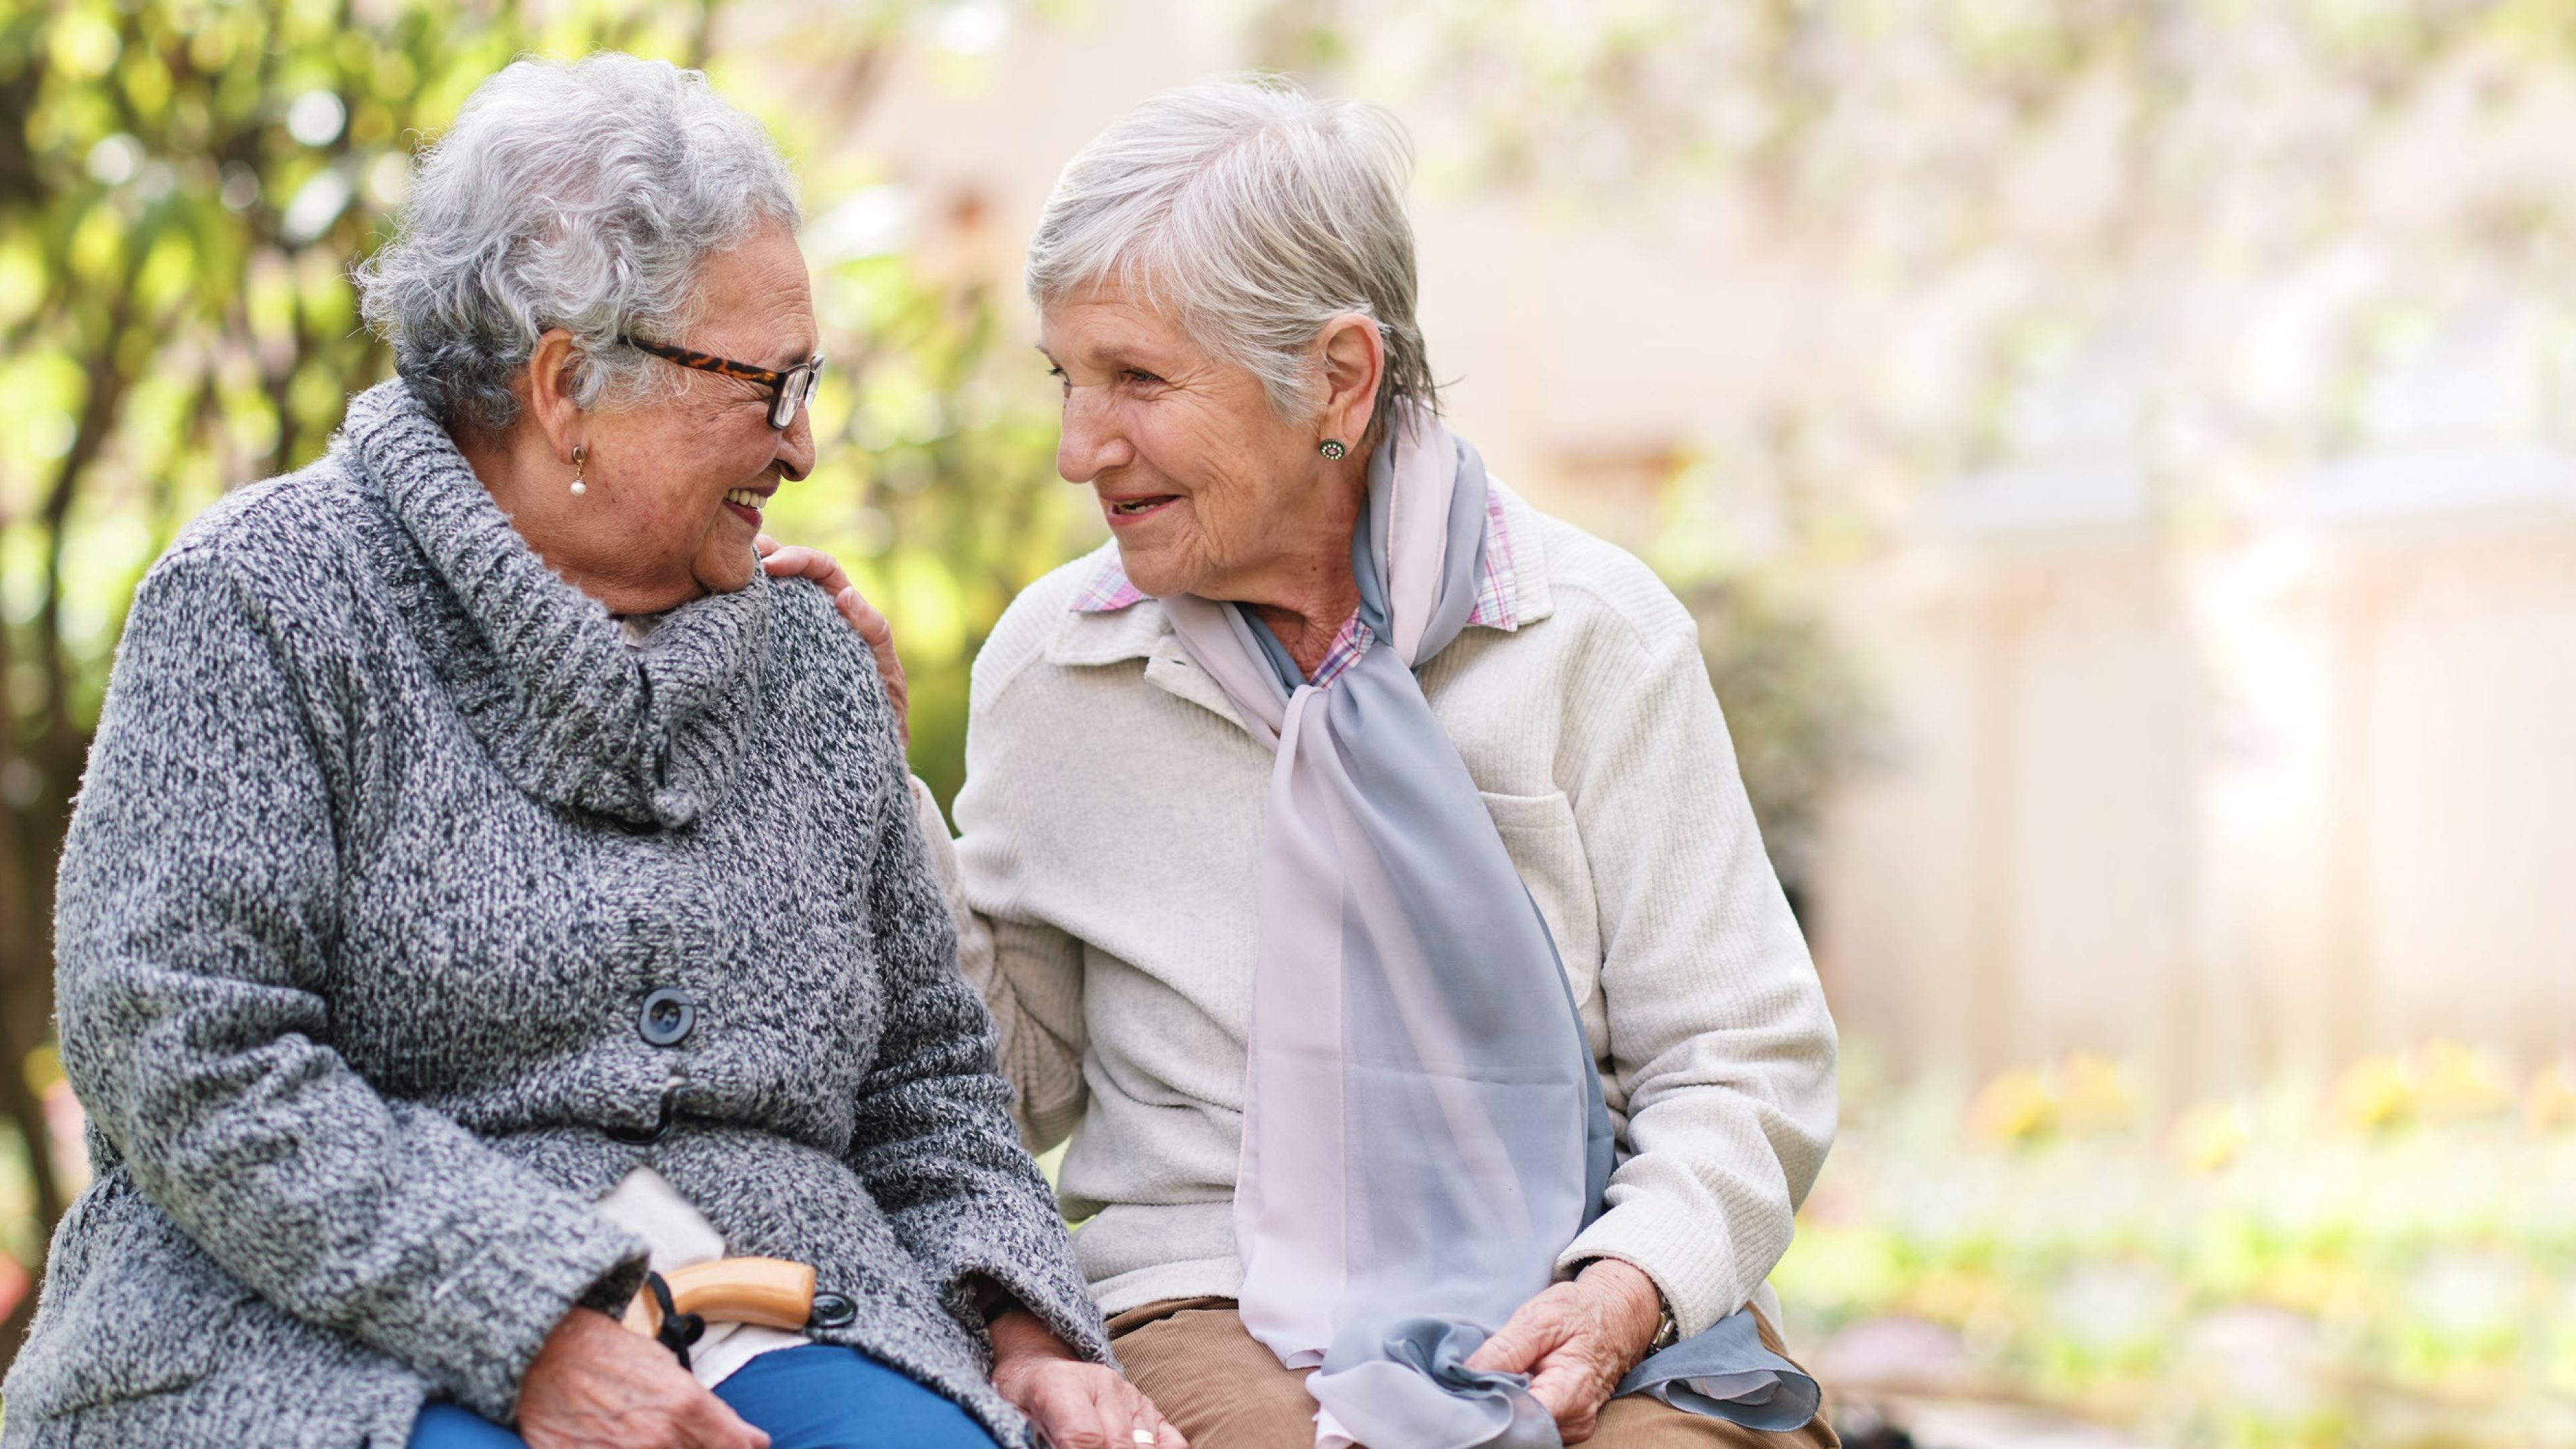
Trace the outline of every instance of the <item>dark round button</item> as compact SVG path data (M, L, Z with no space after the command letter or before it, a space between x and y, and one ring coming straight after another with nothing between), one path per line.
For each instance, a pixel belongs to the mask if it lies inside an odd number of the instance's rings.
M853 1301L845 1295L832 1292L817 1292L813 1298L809 1322L813 1326L823 1328L836 1328L848 1325L855 1320L856 1307Z
M657 1047L675 1046L686 1038L694 1028L698 1006L696 999L683 989L664 986L653 991L644 1000L639 1017L639 1031L645 1042Z

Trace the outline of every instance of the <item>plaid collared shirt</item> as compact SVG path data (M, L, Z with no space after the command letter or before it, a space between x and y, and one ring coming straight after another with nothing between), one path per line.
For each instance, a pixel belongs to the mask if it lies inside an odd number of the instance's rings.
M1466 622L1509 632L1518 628L1515 604L1517 573L1500 493L1489 489L1486 511L1483 558L1476 603ZM1148 597L1128 579L1115 549L1103 554L1099 566L1078 590L1070 606L1074 612L1103 613L1125 609ZM1329 685L1364 655L1377 636L1354 613L1343 625L1309 682L1319 688Z

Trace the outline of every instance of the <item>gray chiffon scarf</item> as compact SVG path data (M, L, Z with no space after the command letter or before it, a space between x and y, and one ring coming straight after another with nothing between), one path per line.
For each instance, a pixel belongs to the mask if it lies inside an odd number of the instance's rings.
M1516 1309L1550 1285L1557 1256L1603 1208L1615 1145L1600 1083L1554 944L1454 746L1431 710L1414 672L1459 635L1474 609L1489 485L1479 455L1428 413L1409 409L1369 461L1367 509L1351 545L1362 600L1350 644L1310 683L1271 633L1236 606L1183 595L1162 600L1185 650L1224 688L1246 729L1277 752L1265 812L1244 1136L1234 1208L1244 1326L1292 1369L1312 1366L1318 1449L1556 1449L1560 1436L1521 1375L1468 1370L1466 1360ZM1760 1345L1749 1308L1646 1360L1618 1388L1772 1432L1805 1426L1821 1398L1815 1381Z

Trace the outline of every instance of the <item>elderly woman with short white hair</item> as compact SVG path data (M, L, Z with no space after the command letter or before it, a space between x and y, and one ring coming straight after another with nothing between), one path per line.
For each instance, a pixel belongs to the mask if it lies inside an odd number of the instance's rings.
M1831 1442L1815 1383L1782 1356L1766 1281L1835 1131L1835 1035L1798 928L1765 856L1687 612L1637 559L1531 507L1443 425L1416 308L1405 142L1384 113L1267 82L1220 82L1148 101L1068 164L1039 222L1026 273L1064 405L1058 472L1095 492L1113 541L1022 593L977 657L951 888L1032 1147L1068 1141L1058 1182L1082 1264L1129 1372L1201 1449L1367 1444L1379 1449Z
M955 965L953 925L916 824L886 693L823 591L763 575L753 549L762 507L815 462L805 408L819 361L792 177L759 125L672 66L605 54L571 65L523 61L484 84L424 160L392 241L363 276L367 316L389 335L400 377L357 395L325 460L237 493L194 521L143 582L126 627L62 864L56 937L63 1060L89 1116L96 1179L59 1226L34 1327L5 1384L9 1449L78 1444L963 1449L1029 1442L1025 1411L1056 1445L1183 1444L1117 1373L1045 1182L1014 1138L985 1011Z

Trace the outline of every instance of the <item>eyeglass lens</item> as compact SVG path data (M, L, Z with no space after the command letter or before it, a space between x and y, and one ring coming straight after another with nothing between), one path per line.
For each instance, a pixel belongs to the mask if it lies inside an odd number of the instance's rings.
M806 364L790 370L782 380L772 402L770 421L774 428L784 429L792 423L798 411L809 405L819 386L820 364Z

